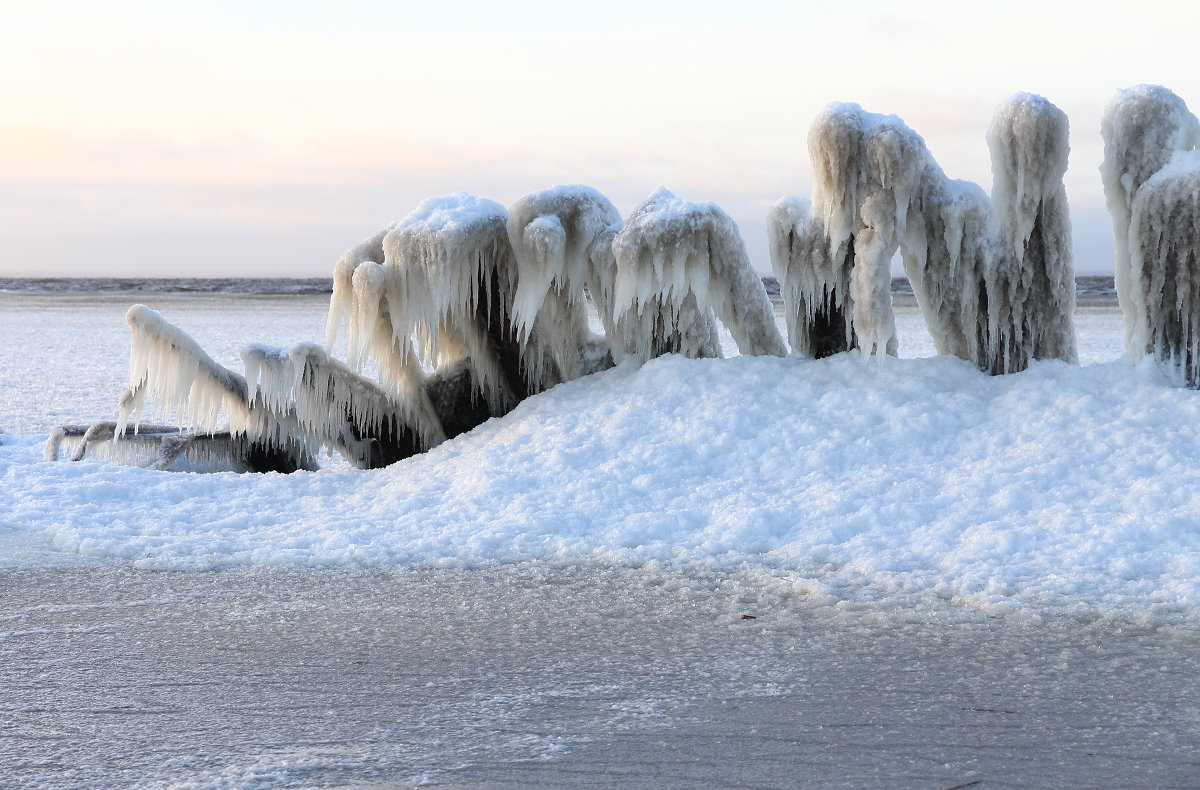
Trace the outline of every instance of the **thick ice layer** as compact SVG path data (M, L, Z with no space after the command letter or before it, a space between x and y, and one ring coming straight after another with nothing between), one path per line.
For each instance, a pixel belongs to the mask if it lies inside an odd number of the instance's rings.
M333 277L333 286L326 326L326 340L327 348L332 348L342 327L350 318L355 298L353 280L357 268L364 263L382 264L384 260L383 240L396 223L375 233L356 246L346 251L334 266Z
M1000 105L988 134L995 177L991 202L976 185L947 179L919 136L897 117L872 114L853 104L831 104L814 120L808 138L815 180L813 217L801 221L796 203L777 203L769 222L773 259L782 284L794 343L802 353L813 354L807 336L816 332L831 287L847 280L855 342L865 356L896 353L895 325L890 296L890 261L898 250L939 352L967 359L995 374L1022 371L1032 359L1055 358L1073 362L1077 357L1073 326L1074 288L1069 221L1063 182L1068 153L1067 116L1043 98L1020 93ZM828 250L813 249L823 233Z
M253 344L242 352L248 385L268 409L279 414L292 413L312 453L322 447L338 450L360 466L368 466L370 439L403 425L416 431L422 448L431 447L445 440L441 425L420 383L415 381L398 396L387 392L374 382L359 375L328 355L321 347L311 343L299 343L286 350Z
M1200 550L1195 541L1200 510L1200 438L1178 427L1200 423L1200 400L1193 391L1168 387L1155 366L1035 364L1023 374L995 378L953 358L902 359L878 368L843 355L819 361L750 357L704 361L672 356L578 380L527 400L510 415L385 470L254 476L183 476L95 464L39 464L33 447L24 461L20 444L0 448L0 473L11 496L0 498L0 523L48 533L62 550L125 557L141 566L160 568L237 564L470 565L525 560L738 568L816 602L901 608L952 601L989 610L1092 611L1195 620L1200 602Z
M989 198L979 186L970 182L947 179L932 162L927 168L918 199L922 209L916 216L910 217L900 244L904 267L938 353L950 355L974 362L982 368L990 368L982 325L987 321L987 297L983 287L996 252L991 223L992 218Z
M689 204L660 187L637 207L612 239L611 247L616 269L613 302L614 316L628 352L647 358L666 351L677 351L691 357L718 356L711 316L717 316L734 338L742 354L784 356L788 352L775 325L772 308L761 279L751 265L744 244L732 219L714 204ZM674 348L656 348L664 337L675 337Z
M814 120L810 128L808 146L814 174L813 213L824 225L829 247L828 257L838 266L848 270L850 296L854 304L853 329L863 356L894 354L898 345L890 296L890 263L903 238L926 172L933 163L922 138L895 116L868 113L855 103L835 103L826 107Z
M843 245L836 256L830 251L830 241L821 218L812 214L810 201L785 196L776 202L768 212L767 229L773 270L781 286L789 344L793 352L814 358L824 357L854 347L853 302L850 296L850 253Z

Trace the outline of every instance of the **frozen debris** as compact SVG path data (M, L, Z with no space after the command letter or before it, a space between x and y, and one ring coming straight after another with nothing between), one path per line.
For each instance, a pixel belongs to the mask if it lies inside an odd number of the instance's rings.
M1116 254L1115 278L1118 296L1125 317L1127 346L1135 359L1148 354L1176 369L1183 384L1200 387L1200 364L1197 360L1197 335L1200 328L1200 274L1196 269L1200 254L1198 203L1200 199L1200 155L1193 150L1200 146L1200 123L1179 97L1162 86L1142 85L1120 91L1105 110L1101 129L1105 144L1105 158L1101 169L1108 206L1113 219Z
M793 351L812 358L823 358L856 347L853 325L853 302L850 296L850 271L852 244L840 245L835 256L831 251L829 238L821 218L812 214L810 201L786 197L776 202L768 212L767 227L772 268L780 284L789 343Z
M661 186L639 205L612 238L611 249L615 270L612 303L614 322L626 352L646 359L672 351L692 357L720 357L715 318L719 318L736 342L742 354L786 356L786 349L774 322L773 310L761 279L752 266L734 221L714 204L685 203Z
M59 461L65 456L71 461L93 460L165 471L192 472L240 472L265 471L248 466L246 441L232 436L227 432L213 433L184 432L176 426L142 425L137 434L117 434L117 422L102 422L87 426L59 426L52 431L43 447L46 461Z

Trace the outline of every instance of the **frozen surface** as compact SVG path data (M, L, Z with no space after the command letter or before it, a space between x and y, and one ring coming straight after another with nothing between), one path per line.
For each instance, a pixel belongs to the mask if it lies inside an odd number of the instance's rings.
M865 366L852 354L815 362L771 357L692 360L670 357L585 378L528 400L514 413L387 470L251 476L170 474L90 463L41 463L41 442L54 424L113 418L126 374L129 336L121 320L131 300L0 295L0 494L0 679L6 710L0 728L0 784L76 787L551 786L692 787L696 786L951 787L979 779L979 786L1192 787L1200 744L1199 640L1200 444L1183 426L1200 422L1196 392L1166 387L1157 369L1124 362L1121 314L1113 302L1082 302L1075 316L1082 367L1047 361L1012 377L990 378L961 361L937 357L911 297L895 306L901 358ZM326 298L160 297L149 302L228 367L249 340L282 346L323 336Z
M633 569L528 564L491 569L246 569L148 574L109 560L82 568L9 570L0 594L0 676L6 714L0 724L0 786L255 788L300 787L693 787L948 788L978 780L980 787L1194 788L1200 708L1200 645L1192 638L1128 625L965 616L948 608L887 618L817 609L726 574L687 576Z

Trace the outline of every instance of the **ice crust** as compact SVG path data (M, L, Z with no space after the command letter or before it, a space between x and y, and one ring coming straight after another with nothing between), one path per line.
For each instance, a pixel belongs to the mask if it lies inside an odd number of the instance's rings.
M1022 371L1032 359L1077 359L1073 332L1074 288L1066 198L1062 183L1068 148L1066 115L1042 97L1018 93L999 106L988 133L995 176L991 201L976 185L947 178L920 137L896 116L869 113L856 104L834 103L817 116L809 130L809 152L815 179L811 212L796 198L785 198L772 206L768 220L773 265L784 293L793 350L811 357L820 355L811 335L834 312L846 317L845 347L857 346L865 357L896 354L896 335L890 295L890 260L898 251L939 352L964 358L995 374Z
M1200 385L1200 232L1197 228L1200 211L1200 160L1194 150L1200 143L1200 123L1180 98L1162 86L1141 85L1118 92L1105 110L1101 130L1105 143L1105 157L1101 170L1108 206L1113 219L1116 254L1115 274L1118 296L1125 315L1127 348L1136 359L1149 353L1173 370L1179 381L1195 388Z

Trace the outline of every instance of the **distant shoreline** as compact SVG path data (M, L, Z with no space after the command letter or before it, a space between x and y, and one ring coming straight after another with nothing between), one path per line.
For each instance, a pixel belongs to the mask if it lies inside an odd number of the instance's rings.
M27 295L60 295L166 294L287 295L327 295L332 293L332 278L64 278L0 277L0 294ZM1113 276L1084 275L1076 277L1076 298L1095 300L1116 299ZM890 288L894 296L912 298L913 292L907 277L894 277ZM780 293L779 284L774 277L767 276L762 278L769 294L777 299Z

